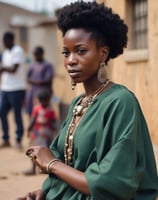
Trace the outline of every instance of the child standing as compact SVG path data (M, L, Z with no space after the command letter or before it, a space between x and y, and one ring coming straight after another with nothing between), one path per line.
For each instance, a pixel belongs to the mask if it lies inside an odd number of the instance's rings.
M56 113L50 104L50 97L51 97L50 93L46 90L41 90L38 95L37 97L39 102L39 104L35 105L32 112L31 119L28 129L28 137L30 137L31 141L31 145L35 145L46 146L48 147L50 143L56 135L57 131L56 124L57 120ZM36 172L36 168L34 164L32 164L32 168L31 169L24 172L25 175L34 175Z

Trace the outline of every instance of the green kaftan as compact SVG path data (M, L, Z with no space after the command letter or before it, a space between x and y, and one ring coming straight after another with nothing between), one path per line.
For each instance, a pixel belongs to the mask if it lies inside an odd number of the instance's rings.
M158 192L158 179L155 161L151 141L144 117L138 102L134 95L126 87L119 85L113 85L112 87L98 96L81 120L76 130L74 138L73 160L72 165L75 168L84 172L91 192L91 196L86 196L73 188L52 174L48 176L43 185L43 190L46 195L46 200L132 200L155 200ZM71 104L68 115L61 129L60 133L50 147L50 148L55 156L64 162L64 148L65 136L67 132L69 124L72 118L72 111L75 104L80 97L76 97Z

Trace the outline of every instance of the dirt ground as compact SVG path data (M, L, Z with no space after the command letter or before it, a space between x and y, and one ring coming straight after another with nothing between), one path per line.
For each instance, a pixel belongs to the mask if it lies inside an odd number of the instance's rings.
M16 150L12 149L8 149L4 150L0 150L1 165L0 168L0 200L15 200L17 196L22 196L27 192L36 189L40 188L41 184L45 178L46 175L40 174L38 174L34 176L27 176L27 177L22 174L23 171L27 169L30 165L29 159L21 152L17 152Z
M31 191L35 189L39 189L40 188L43 181L46 177L47 176L43 174L39 174L32 176L24 176L22 173L23 171L28 169L31 165L31 163L28 157L26 156L25 155L24 151L22 152L17 151L17 150L12 147L13 148L1 149L0 150L0 200L14 200L19 196L23 196L26 192ZM15 136L14 131L15 127L13 122L14 122L12 114L10 114L9 118L10 122L11 128L10 127L11 144L14 145L14 140ZM29 142L27 138L25 133L23 142L24 150L28 147ZM157 163L158 165L158 146L154 147L156 153L156 157ZM27 127L27 125L28 121L26 116L24 114L24 126Z
M11 112L9 117L10 125L11 125L10 130L10 134L12 147L10 148L0 149L0 200L15 200L17 197L22 196L28 192L29 191L40 188L43 181L46 177L46 175L42 174L37 174L33 176L24 176L22 172L26 170L30 167L31 167L31 162L27 156L25 156L25 151L26 149L29 145L29 141L25 133L23 142L24 150L22 151L18 151L18 150L14 148L15 142L15 138L14 129L15 131L14 120ZM28 119L24 114L24 124L26 130L26 128L28 123Z

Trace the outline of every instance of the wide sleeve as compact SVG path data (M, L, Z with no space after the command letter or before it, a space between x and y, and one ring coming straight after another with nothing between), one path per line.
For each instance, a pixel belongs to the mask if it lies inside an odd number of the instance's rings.
M48 175L48 176L44 181L42 185L42 191L44 192L45 196L49 190L51 186L51 177L48 177L51 175Z
M96 142L97 162L92 163L87 169L85 173L88 184L94 200L114 200L118 199L125 200L130 200L134 195L143 177L145 166L144 150L143 137L144 132L147 132L147 128L138 103L136 99L131 95L126 95L122 94L120 98L112 100L109 106L108 111L104 114L103 118L99 123L102 121L101 127L99 132L96 138Z
M45 180L42 185L42 190L46 195L47 193L51 187L52 181L55 177L53 174L49 174ZM51 147L49 147L55 157L56 158L60 160L61 160L61 156L57 148L58 139L60 134L60 132L53 141L50 146Z

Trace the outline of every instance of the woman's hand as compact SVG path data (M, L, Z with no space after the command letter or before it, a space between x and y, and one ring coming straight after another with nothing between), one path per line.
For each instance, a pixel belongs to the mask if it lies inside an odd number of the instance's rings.
M42 190L35 190L37 191L30 192L27 194L25 194L27 195L23 197L19 197L15 200L44 200L44 192L43 194Z
M47 147L41 146L32 146L26 151L26 155L30 157L31 159L41 170L46 172L47 166L49 162L53 159L54 159L54 157L52 153Z
M31 159L32 157L32 161L37 164L40 169L48 173L52 173L72 187L86 195L91 195L91 194L87 180L85 176L85 173L66 164L65 164L54 157L52 153L47 147L37 146L32 146L26 151L26 155L28 155ZM29 200L27 199L18 199L21 200ZM32 199L35 200L39 200L37 199ZM55 165L53 164L51 163L55 163Z

